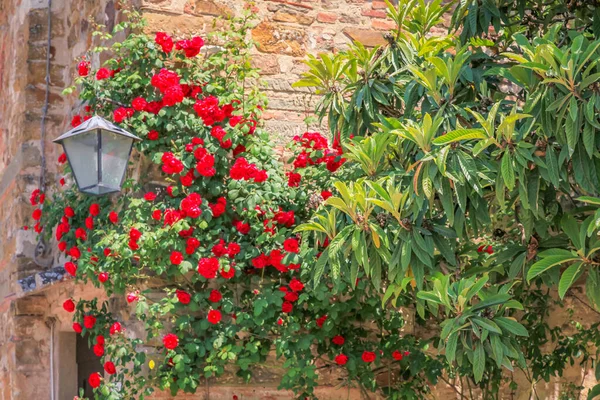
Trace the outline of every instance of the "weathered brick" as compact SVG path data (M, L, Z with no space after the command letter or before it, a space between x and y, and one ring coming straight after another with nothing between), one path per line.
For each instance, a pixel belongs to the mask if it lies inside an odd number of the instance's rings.
M397 27L394 21L388 20L374 19L372 20L371 21L371 26L375 29L388 31Z
M385 9L387 8L387 4L385 2L381 1L372 1L371 5L373 9Z
M309 25L313 23L315 19L313 15L307 14L305 10L301 11L297 11L289 8L284 10L278 10L273 16L273 21L282 22L297 23L303 25Z
M334 13L321 12L317 14L317 21L323 23L328 23L332 24L336 22L338 18L338 15Z
M258 50L265 53L271 53L284 54L298 56L303 56L306 51L306 47L305 43L306 37L306 31L281 24L271 23L264 21L252 30L252 38L256 41Z
M225 17L229 17L234 14L233 10L232 10L221 2L217 2L208 0L189 0L184 7L184 12L188 14L197 15L207 15Z
M382 45L386 43L385 39L383 37L383 33L379 31L374 30L370 30L351 28L345 28L343 31L346 35L354 41L357 41L368 47L373 47L378 45Z
M364 16L376 18L385 18L387 17L387 13L385 11L381 10L366 9L361 12L362 15Z

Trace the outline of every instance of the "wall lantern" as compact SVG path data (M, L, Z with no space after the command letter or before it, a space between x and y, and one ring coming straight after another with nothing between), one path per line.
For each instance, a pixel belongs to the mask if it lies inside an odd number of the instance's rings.
M99 116L95 116L57 138L54 142L62 144L63 148L73 172L78 187L81 192L94 195L101 195L120 191L133 145L133 141L141 139Z

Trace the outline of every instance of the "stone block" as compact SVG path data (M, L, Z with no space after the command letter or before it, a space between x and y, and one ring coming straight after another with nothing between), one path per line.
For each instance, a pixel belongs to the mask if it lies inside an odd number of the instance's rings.
M32 295L23 297L17 300L12 303L13 309L13 315L18 316L44 316L48 308L46 301L46 297L39 295Z
M143 14L148 24L145 29L147 33L154 33L158 31L165 31L177 35L186 35L203 34L213 30L212 18L203 16L193 16L188 14L178 15L172 15L154 12L144 12Z
M338 19L338 15L334 13L325 12L321 12L317 14L317 21L323 23L329 23L331 24L336 23L337 19Z
M313 23L315 19L314 16L304 13L306 12L301 12L290 9L286 10L280 10L276 12L273 16L273 21L281 22L294 23L305 25L309 25Z
M254 68L260 68L260 75L274 75L280 73L280 67L278 61L278 57L274 55L259 55L257 54L252 57L251 63Z
M388 16L387 15L386 11L382 10L365 9L367 10L363 10L361 14L364 16L375 18L385 18Z
M207 15L223 17L232 17L235 12L221 1L201 0L188 0L184 7L184 12L188 14L195 15Z
M369 47L373 47L387 43L383 37L383 33L379 31L373 30L363 29L349 28L345 28L343 31L348 37L354 41L358 41L365 46Z
M396 28L397 25L392 21L390 20L374 19L371 22L371 26L375 29L388 31Z
M48 21L48 8L43 9L35 9L29 12L28 16L29 28L29 42L42 41L47 41ZM58 15L52 13L51 20L52 27L51 30L51 37L57 37L65 34L65 27L63 19Z
M297 56L304 56L306 52L306 32L305 30L292 27L281 24L271 23L264 20L252 30L252 38L256 41L258 51L265 53L273 53Z
M28 84L38 86L45 86L46 84L45 80L46 76L46 61L28 61ZM66 78L69 68L54 64L51 64L50 71L50 85L59 88L64 88L66 85Z

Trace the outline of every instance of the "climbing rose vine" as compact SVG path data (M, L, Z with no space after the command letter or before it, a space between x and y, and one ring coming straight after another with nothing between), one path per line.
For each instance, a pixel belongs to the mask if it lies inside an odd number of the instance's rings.
M90 375L89 381L99 399L143 398L157 388L178 392L195 392L208 379L225 374L229 364L240 379L251 381L254 367L275 357L285 370L280 387L293 390L299 398L313 397L321 369L335 372L347 382L354 381L373 391L380 371L400 368L405 378L393 384L416 391L427 390L425 375L435 382L439 363L422 352L424 344L399 334L405 322L399 310L385 310L368 279L349 283L339 282L314 287L306 285L307 265L330 244L293 232L298 223L306 222L323 201L332 195L334 174L341 174L346 160L338 137L332 140L311 131L293 139L290 148L295 157L285 166L272 146L270 134L262 128L261 117L267 103L260 91L258 71L250 67L246 35L252 24L249 10L242 18L231 20L225 29L210 36L178 38L161 31L152 36L141 32L143 24L135 13L115 30L132 32L109 48L100 46L96 50L113 55L96 71L86 57L77 65L76 87L67 88L65 94L77 91L85 106L71 120L74 127L95 114L106 118L144 139L136 147L121 194L94 198L78 193L64 154L57 159L63 173L50 199L37 190L31 197L36 231L55 241L68 275L105 289L107 298L124 299L120 304L97 298L64 299L64 311L73 315L73 331L86 337L105 369ZM113 304L131 308L132 317L128 319ZM314 249L306 260L301 256L308 247ZM113 36L103 33L100 37L109 41Z

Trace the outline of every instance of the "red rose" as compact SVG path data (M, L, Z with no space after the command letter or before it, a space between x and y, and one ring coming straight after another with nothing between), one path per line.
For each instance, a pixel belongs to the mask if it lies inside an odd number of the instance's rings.
M58 158L58 160L59 164L63 164L67 161L67 157L65 153L62 153Z
M286 173L286 174L288 177L288 186L291 187L298 187L300 183L301 179L301 175L297 173L291 172Z
M141 238L142 234L138 229L132 227L129 232L129 236L131 240L136 241L137 241Z
M316 320L316 323L319 328L323 328L322 327L326 321L328 317L327 315L324 315L320 317Z
M361 358L364 362L369 363L373 362L376 358L376 354L374 352L364 351Z
M89 73L90 62L83 60L82 61L78 63L77 67L79 76L84 77L88 75Z
M494 253L493 249L491 245L488 245L485 251L486 253L490 254L490 255Z
M293 278L290 282L289 286L292 291L298 292L304 289L304 285L302 282L295 278Z
M131 292L127 294L126 299L128 303L131 303L137 301L139 297L138 297L137 293Z
M296 292L287 292L284 296L284 300L291 302L294 302L298 300L299 296Z
M212 290L208 298L209 301L214 303L219 302L222 298L222 294L217 290Z
M199 54L202 47L203 47L204 43L203 39L199 37L194 37L190 40L181 40L176 43L176 50L183 50L185 54L188 58L194 57Z
M92 230L94 227L94 222L93 217L87 217L85 220L85 224L87 229Z
M229 243L227 247L227 253L230 258L234 258L241 250L241 248L239 244L234 242L230 243Z
M75 308L75 303L70 299L68 299L64 301L63 305L63 309L69 313L74 312Z
M122 331L122 327L120 323L118 322L114 322L109 331L111 336Z
M87 235L86 231L82 228L77 228L75 232L75 237L76 239L80 239L85 241L87 239Z
M191 193L181 201L180 206L181 210L184 212L187 217L192 218L197 218L201 215L202 211L200 207L202 203L202 199L200 195L196 193Z
M218 310L211 310L208 312L207 319L208 321L213 324L216 324L220 322L222 317L221 312Z
M191 300L191 295L188 293L184 291L180 290L176 290L176 295L178 299L179 302L183 304L189 304Z
M163 337L163 343L166 349L172 350L175 349L178 345L179 341L177 335L170 333Z
M100 215L100 205L95 203L90 206L90 214L92 217L96 217L99 213Z
M101 283L105 283L109 278L109 274L105 272L101 272L98 276L98 278Z
M152 130L148 132L147 136L149 140L158 140L159 138L159 134L156 130Z
M104 345L105 343L105 339L103 335L98 335L96 338L96 343L100 345Z
M84 316L84 327L88 329L92 329L95 326L96 322L96 317L95 317L91 315L86 315L88 316Z
M82 121L82 120L81 116L77 115L76 115L72 118L71 122L71 126L74 127L76 127L80 125Z
M183 254L177 251L173 251L170 256L170 260L172 264L176 265L180 265L181 264L183 260Z
M347 363L348 359L348 357L347 356L343 354L340 354L334 358L335 362L339 365L344 365Z
M74 210L70 206L66 206L64 210L64 214L67 218L71 218L75 216Z
M107 361L104 365L104 371L110 375L112 375L116 373L116 369L114 363L110 361Z
M164 32L157 32L155 38L155 43L161 46L162 50L166 53L170 53L172 51L173 45L173 41L171 37Z
M101 382L101 377L99 373L95 372L91 374L90 375L88 381L91 387L93 388L97 388L100 386Z
M257 257L253 259L252 260L252 265L256 268L264 268L268 265L269 261L269 258L264 254L262 254Z
M291 253L298 253L299 249L299 244L297 239L293 238L288 238L283 242L284 250Z
M118 222L118 215L115 211L111 211L109 214L109 219L113 224L117 224Z
M231 267L227 270L223 269L222 268L219 272L222 278L223 277L225 279L230 279L234 277L236 272L235 268Z
M236 221L234 224L235 227L237 231L243 235L244 235L248 234L250 230L250 226L248 223L244 223L241 221Z
M142 111L146 108L148 103L147 102L143 97L136 97L132 102L132 108L137 111Z
M345 339L344 337L340 335L337 335L333 337L331 341L335 344L340 346L344 344L345 343Z
M219 268L219 260L216 258L200 258L198 265L198 271L204 278L209 279L214 279Z
M288 313L292 312L293 308L293 304L291 302L285 301L282 305L282 312L287 313Z
M326 200L333 195L331 191L327 190L323 190L321 193L322 198L325 200Z
M77 271L77 266L72 262L66 262L64 266L65 269L70 275L75 276Z
M83 329L83 328L80 323L74 322L72 326L73 330L77 333L81 333Z
M79 257L80 259L81 254L80 250L76 247L72 247L69 251L69 255L74 259L77 260Z
M152 213L152 218L155 220L160 221L162 217L162 212L159 210L154 210Z
M59 184L62 186L64 186L66 182L64 178L62 178L59 180Z
M393 359L399 361L403 359L403 354L399 351L397 350L392 353L392 357L395 358Z
M126 119L132 117L135 111L131 108L121 107L119 107L113 111L113 118L116 123L120 123Z
M40 209L35 209L32 214L32 218L37 221L39 221L41 218L42 214L42 210Z
M155 200L157 196L156 194L152 192L149 192L144 195L144 199L147 201L151 201L150 202Z
M97 344L93 346L93 350L94 354L98 357L102 357L104 354L104 346L99 344Z
M96 79L99 80L101 80L109 78L111 76L110 71L106 68L101 68L97 71L96 75Z

